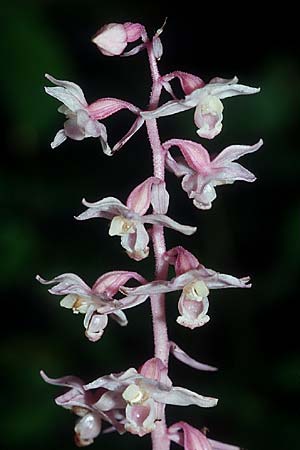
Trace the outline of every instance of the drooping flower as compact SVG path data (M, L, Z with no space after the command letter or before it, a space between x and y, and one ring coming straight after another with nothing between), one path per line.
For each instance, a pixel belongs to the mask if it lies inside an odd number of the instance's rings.
M106 390L94 407L100 411L105 413L117 409L124 412L124 428L131 433L141 436L151 432L155 429L156 422L161 420L165 404L184 406L194 405L204 407L211 407L217 405L217 399L203 396L184 388L172 386L171 380L167 377L167 369L160 359L156 358L152 358L145 363L138 371L132 368L118 374L112 374L99 378L83 387L87 390L102 388Z
M197 429L193 427L185 422L181 421L172 425L168 429L168 435L170 440L175 442L186 450L240 450L240 448L236 446L231 445L220 442L207 438L205 434Z
M117 416L116 411L112 411L104 412L94 407L94 405L105 392L105 389L92 390L88 391L83 388L84 383L80 378L73 376L67 376L56 379L49 378L42 370L40 373L43 379L48 383L54 385L67 387L69 390L55 399L55 404L71 411L79 417L79 418L74 427L75 435L75 442L77 446L81 447L89 445L93 443L95 438L100 434L102 427L102 422L105 421L121 434L125 432L123 424L117 420Z
M254 88L239 84L237 76L229 80L215 77L207 85L199 77L180 71L176 71L161 77L160 81L169 93L174 97L174 95L169 83L174 78L178 78L185 93L185 98L180 100L175 99L166 103L152 111L144 111L140 114L146 119L152 119L167 116L195 108L194 121L198 128L197 132L199 136L209 139L213 138L221 132L223 115L223 108L222 99L234 96L254 94L261 90L258 88Z
M114 23L107 24L100 28L100 29L93 38L92 41L103 55L110 56L130 56L137 53L145 47L145 43L141 44L125 54L123 53L128 44L136 41L141 38L144 43L147 40L147 35L144 26L138 23L125 22L124 24Z
M230 275L219 273L213 270L205 268L193 255L182 247L178 246L165 253L165 257L170 264L174 264L177 276L169 281L154 281L135 288L121 287L120 290L126 294L131 295L150 295L159 294L182 290L178 305L178 309L180 314L176 320L179 324L192 329L202 326L207 323L210 319L207 314L209 306L208 296L210 289L237 288L250 288L249 277L237 278Z
M70 273L60 275L50 280L46 280L37 275L37 280L43 284L56 284L49 291L51 294L64 296L60 302L60 306L70 309L75 313L80 313L85 315L84 321L85 335L90 341L95 342L101 338L108 323L108 315L122 326L126 326L128 322L123 310L136 306L146 300L147 296L129 296L119 300L114 298L118 291L120 286L132 279L136 280L143 284L146 280L136 272L120 271L113 271L100 276L91 288L77 275Z
M145 228L144 224L156 224L168 227L185 234L190 235L196 231L196 227L181 225L165 215L168 208L169 196L166 190L165 185L159 178L153 177L149 177L132 191L127 200L126 205L114 197L108 197L94 203L90 203L83 199L83 204L89 208L77 217L78 220L84 220L92 218L105 218L111 221L109 232L110 236L121 236L121 244L131 258L137 261L141 260L147 257L149 253L149 235ZM151 204L152 205L154 214L146 214Z
M215 187L220 185L231 184L238 180L249 182L253 182L257 179L251 172L238 163L234 161L246 154L255 152L263 145L262 139L252 146L242 145L232 145L226 148L214 158L211 160L208 152L201 144L188 140L172 139L163 143L163 147L167 153L166 156L166 164L168 169L178 177L183 177L182 182L182 186L184 190L193 201L194 205L200 209L210 209L213 201L216 197L216 192ZM177 146L184 157L173 158L168 150L173 146Z
M67 119L64 124L64 128L58 131L51 145L52 148L55 148L64 142L68 137L78 141L90 137L99 138L104 152L110 156L115 150L111 150L107 141L107 133L105 125L98 121L108 117L123 109L127 109L138 116L130 130L115 146L117 150L128 141L131 137L143 124L144 120L139 115L139 109L133 105L125 101L113 98L102 98L90 104L88 104L81 88L76 84L72 82L56 79L46 73L46 78L50 80L57 87L45 87L45 92L64 104L58 108L59 112L65 115Z

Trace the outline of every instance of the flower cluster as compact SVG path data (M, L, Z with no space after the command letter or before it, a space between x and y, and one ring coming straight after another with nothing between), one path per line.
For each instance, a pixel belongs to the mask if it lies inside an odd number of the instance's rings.
M102 218L109 220L108 236L120 236L122 247L130 258L138 262L148 257L151 241L156 263L155 279L149 281L135 271L117 270L102 274L90 288L78 275L66 273L47 280L37 275L39 283L52 286L48 292L61 297L60 306L84 315L85 336L92 342L100 341L110 317L124 327L128 322L124 310L140 305L150 299L152 311L155 349L154 357L145 362L138 370L131 368L119 373L106 375L86 384L78 377L70 376L54 379L50 378L41 370L41 376L48 383L69 388L66 392L55 399L56 404L72 411L78 418L75 427L75 442L79 447L91 444L105 425L104 431L130 432L141 437L152 432L153 450L167 450L172 441L188 450L237 450L238 447L218 442L207 437L205 431L201 431L182 421L167 427L165 417L165 405L212 407L217 404L217 399L200 395L185 388L174 386L168 374L168 360L170 354L182 362L198 370L215 371L215 367L196 361L168 338L165 309L165 293L179 291L177 324L192 330L205 325L209 320L209 295L211 290L229 288L251 288L250 277L239 278L207 268L189 251L180 245L167 250L164 238L164 227L188 235L196 233L196 226L182 225L168 215L169 197L164 177L165 168L181 179L182 187L197 209L209 210L216 197L216 187L238 181L255 182L255 175L235 161L244 155L256 151L262 146L262 139L253 145L231 145L212 158L201 143L174 137L161 144L156 119L194 109L194 120L199 137L211 140L222 131L223 98L257 93L259 89L239 84L236 77L230 80L217 77L206 83L198 76L178 70L161 76L156 63L164 53L160 37L164 25L150 39L143 24L127 22L104 25L91 40L104 56L132 56L142 51L147 52L153 83L148 108L140 108L124 100L107 97L88 103L81 88L75 83L46 76L56 87L45 87L47 93L62 103L58 110L67 117L63 127L56 135L50 147L56 148L68 138L79 141L89 137L98 138L105 154L111 156L125 144L142 126L146 126L153 155L154 173L132 190L125 203L114 197L107 197L92 203L83 199L82 203L86 208L76 219ZM123 109L129 110L135 117L129 131L111 148L108 142L107 128L102 121ZM178 79L182 89L182 98L176 98L171 84L174 79ZM169 93L171 100L159 105L162 89ZM174 276L168 280L167 276L169 266L174 266ZM173 147L180 151L174 156Z

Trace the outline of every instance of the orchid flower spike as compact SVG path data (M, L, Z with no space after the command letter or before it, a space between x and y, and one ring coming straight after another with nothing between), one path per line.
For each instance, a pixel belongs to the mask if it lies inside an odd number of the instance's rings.
M215 187L220 185L231 184L238 180L249 182L255 182L256 176L238 163L232 162L246 154L255 152L261 147L263 143L262 139L252 146L242 145L232 145L226 148L213 159L211 160L208 152L202 145L192 141L177 139L172 139L162 144L166 152L166 167L178 177L183 177L182 182L182 187L197 208L205 210L211 208L213 200L217 197ZM173 158L168 150L173 146L177 146L184 157Z
M125 205L117 199L113 197L108 197L94 203L87 202L84 198L82 203L89 208L75 219L80 220L84 220L92 218L104 218L111 221L109 231L109 236L121 236L121 246L126 250L129 257L137 261L139 261L147 257L149 253L149 235L145 228L145 224L156 224L168 227L187 235L191 235L196 231L195 227L188 226L179 224L164 214L167 212L169 201L169 196L166 190L164 182L158 178L154 177L149 177L134 189L129 196ZM151 204L154 214L146 214Z
M56 79L46 73L45 77L57 86L55 87L45 87L46 93L55 98L64 104L58 108L59 112L64 114L67 119L64 124L64 128L58 131L51 145L52 148L56 148L68 138L79 141L89 137L99 138L104 152L109 155L123 146L143 124L144 120L139 115L139 109L133 105L125 101L113 98L102 98L90 104L88 104L81 88L76 83ZM107 140L107 133L105 125L98 121L113 115L121 109L127 109L138 116L128 133L115 145L113 150L110 149Z
M244 277L239 279L230 275L219 273L213 270L205 268L192 254L182 247L178 246L165 253L165 259L175 266L176 277L168 281L154 281L135 288L121 287L120 290L127 295L150 295L159 294L181 290L182 292L178 304L178 309L180 314L177 319L177 323L185 327L192 329L202 326L207 323L210 319L207 314L209 306L208 296L210 289L237 288L250 288L249 277Z
M103 55L110 56L131 56L138 53L140 51L145 48L145 43L147 39L147 35L144 26L139 23L126 22L125 24L115 23L107 24L100 28L100 29L93 38L92 41ZM143 43L135 47L128 52L124 53L124 51L128 44L136 41L141 38Z
M37 275L36 279L43 284L56 284L49 291L51 294L64 296L60 302L60 306L70 309L76 314L80 313L85 315L84 321L85 335L90 341L95 342L101 338L108 323L108 316L111 316L120 326L126 326L128 322L123 310L133 307L143 302L147 299L147 295L137 296L129 296L119 300L115 300L114 296L118 293L120 286L132 279L133 279L145 284L146 280L136 272L120 271L113 271L105 274L98 278L91 289L78 275L70 273L60 275L50 280L46 280Z
M156 426L156 422L161 420L165 404L183 406L194 405L204 407L214 407L217 403L217 399L209 397L205 397L182 387L174 387L167 375L167 368L159 358L152 358L144 363L139 370L131 368L124 372L103 376L84 386L87 391L95 389L102 389L107 390L93 406L99 411L112 414L113 410L118 410L120 414L124 416L123 422L126 431L139 436L143 436L148 433L152 432Z
M197 429L193 427L185 422L181 421L172 425L168 429L168 435L170 440L185 448L183 450L240 450L240 448L236 446L231 445L220 442L207 438L205 434Z
M140 114L146 119L155 119L160 117L167 116L195 108L194 119L195 124L198 128L197 132L199 136L209 139L212 139L222 131L223 108L222 99L233 96L254 94L260 91L260 89L238 84L238 77L229 80L215 77L207 85L199 78L195 76L181 71L177 71L160 78L161 82L168 92L174 97L169 81L174 78L178 78L185 93L185 98L180 100L174 99L152 111L144 111Z
M104 394L105 390L101 389L90 391L84 389L84 383L80 378L73 376L67 376L55 379L48 377L42 370L40 373L44 381L50 384L60 386L67 387L68 391L56 398L55 403L60 406L71 411L79 417L74 429L75 433L75 442L77 446L81 447L89 445L93 443L95 438L99 435L102 429L102 421L106 422L111 425L112 428L121 434L125 432L124 426L117 419L117 415L116 411L108 412L104 412L94 407L94 405L101 397Z

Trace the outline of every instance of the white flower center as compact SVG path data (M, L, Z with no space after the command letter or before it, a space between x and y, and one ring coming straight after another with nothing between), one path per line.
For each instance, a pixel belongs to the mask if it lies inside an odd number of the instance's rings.
M123 399L128 403L131 405L139 404L143 403L143 402L147 397L146 393L141 390L140 387L135 384L130 384L125 390L122 394Z
M134 228L134 222L129 220L122 216L115 216L112 220L110 225L109 234L111 236L123 236L129 233L133 233L135 231Z
M197 281L187 284L183 289L183 291L187 298L191 300L200 301L205 297L207 297L209 293L209 291L206 285L203 281Z
M204 98L204 101L201 101L198 106L201 110L202 115L207 115L209 114L214 116L218 116L222 113L224 108L222 103L220 99L216 96L208 95Z

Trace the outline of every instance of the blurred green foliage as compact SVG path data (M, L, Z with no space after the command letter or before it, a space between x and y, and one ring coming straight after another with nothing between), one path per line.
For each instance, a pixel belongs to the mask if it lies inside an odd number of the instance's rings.
M33 280L36 273L49 278L62 272L76 272L90 283L102 273L116 268L135 269L151 279L153 263L152 257L138 265L123 255L117 240L107 238L107 223L94 222L78 223L72 218L82 210L80 202L83 196L93 201L109 194L124 199L133 187L151 174L151 158L144 131L139 132L117 156L109 159L103 155L97 141L69 142L52 152L48 144L63 122L56 110L59 105L43 93L43 72L80 83L90 100L105 96L119 96L141 105L146 105L150 82L143 54L129 60L103 58L90 43L90 37L104 22L138 20L154 30L163 22L164 12L133 1L111 5L89 0L84 2L36 1L24 2L11 1L2 7L1 84L2 114L6 132L3 138L0 184L2 215L0 226L1 272L4 337L1 341L1 362L5 389L2 395L2 442L5 449L34 448L75 448L72 439L74 417L55 406L53 399L60 390L42 383L38 373L41 367L52 377L73 373L89 380L109 371L119 371L129 366L137 366L152 354L150 310L147 303L129 312L129 326L124 330L111 323L101 342L93 345L84 338L81 318L59 308L58 301ZM300 154L295 134L299 97L299 70L292 48L292 35L276 40L276 22L268 33L259 21L254 35L248 36L237 22L234 27L221 24L222 45L217 35L199 49L204 35L199 35L197 18L173 13L164 32L165 55L161 63L162 71L181 69L196 73L206 79L211 75L230 76L236 71L243 83L262 86L262 94L246 98L229 99L225 104L224 132L213 141L204 144L213 153L232 143L254 143L261 135L265 141L264 149L244 159L244 164L259 177L254 185L241 184L220 188L213 210L202 213L194 209L174 178L168 174L168 181L172 195L170 215L185 223L198 224L198 233L192 239L167 232L168 247L180 243L193 251L206 266L239 276L250 273L253 279L253 290L247 291L215 292L211 294L211 322L203 328L192 332L175 325L177 295L169 295L168 308L171 337L197 358L220 367L220 372L212 374L198 373L171 360L171 373L175 383L220 398L219 406L212 410L170 408L169 422L184 419L199 427L208 426L212 437L237 444L250 450L283 450L297 447L299 424L297 419L300 373L296 306L300 253L300 219L298 179L300 166ZM160 121L163 139L173 137L196 138L192 114L188 113ZM98 438L94 448L150 448L149 439L139 440L133 436L104 435ZM106 122L114 142L128 126L126 113ZM233 36L238 35L242 51L230 45ZM208 33L211 25L202 22L202 33Z

